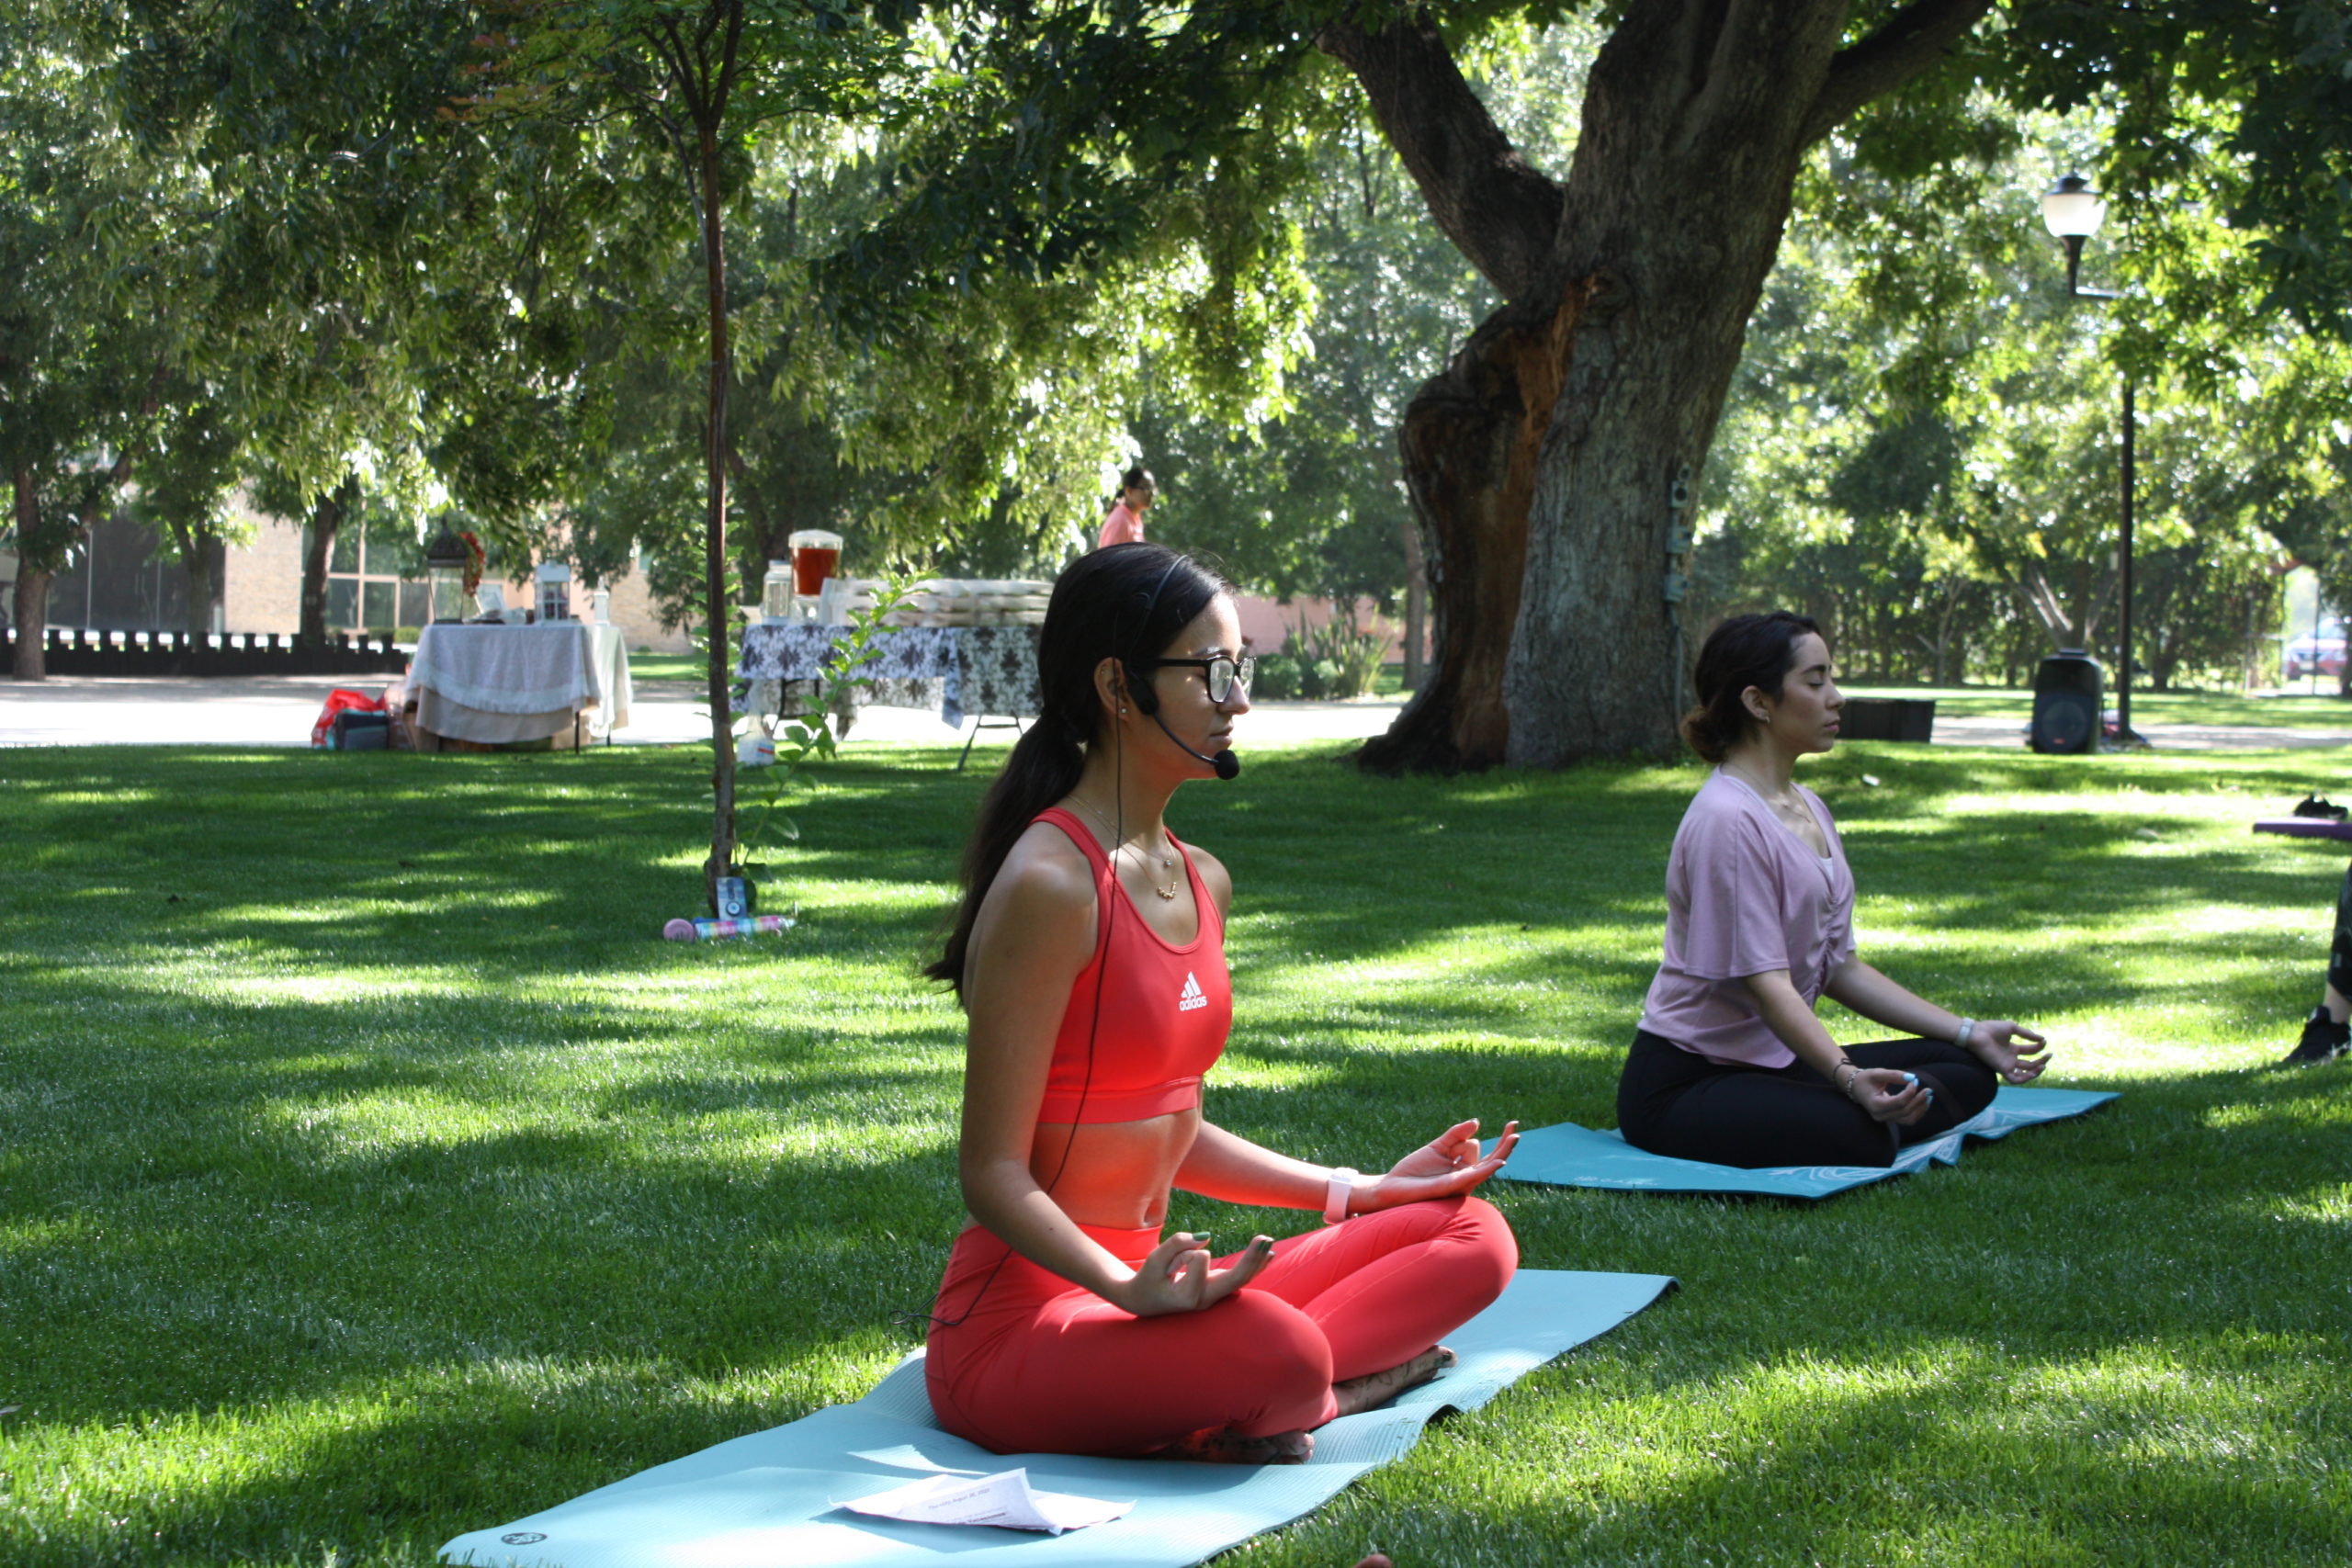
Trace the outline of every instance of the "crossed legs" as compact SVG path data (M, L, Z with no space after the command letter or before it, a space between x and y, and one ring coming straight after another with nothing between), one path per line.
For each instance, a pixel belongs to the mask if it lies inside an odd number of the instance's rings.
M1210 1431L1254 1440L1317 1427L1342 1411L1341 1386L1411 1363L1498 1296L1516 1267L1516 1246L1501 1215L1475 1196L1405 1205L1277 1243L1274 1260L1245 1288L1208 1310L1138 1319L1015 1256L967 1316L933 1331L927 1379L943 1426L1000 1452L1148 1453ZM954 1261L941 1308L960 1304ZM976 1247L992 1261L1003 1245L987 1237ZM1384 1397L1376 1387L1349 1392Z
M1862 1066L1912 1071L1936 1090L1934 1101L1923 1118L1908 1126L1877 1122L1828 1080L1801 1063L1771 1069L1710 1062L1643 1031L1630 1052L1619 1089L1620 1126L1628 1141L1648 1152L1746 1168L1820 1165L1886 1167L1905 1145L1937 1136L1985 1109L1998 1087L1991 1071L1963 1051L1939 1041L1899 1040L1847 1046L1846 1055Z

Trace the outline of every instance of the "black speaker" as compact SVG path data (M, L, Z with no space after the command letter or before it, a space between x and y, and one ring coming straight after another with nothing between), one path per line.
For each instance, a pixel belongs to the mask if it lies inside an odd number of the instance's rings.
M2103 709L2103 671L2098 661L2078 649L2062 649L2041 660L2036 671L2030 748L2039 753L2080 754L2096 751L2101 730Z

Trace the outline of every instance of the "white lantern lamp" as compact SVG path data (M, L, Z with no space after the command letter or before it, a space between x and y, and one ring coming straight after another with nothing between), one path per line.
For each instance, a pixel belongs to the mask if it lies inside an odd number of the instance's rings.
M2082 294L2078 285L2079 261L2085 241L2100 228L2106 213L2106 204L2081 175L2070 173L2058 178L2041 198L2044 221L2050 232L2064 243L2067 260L2067 279L2070 296Z

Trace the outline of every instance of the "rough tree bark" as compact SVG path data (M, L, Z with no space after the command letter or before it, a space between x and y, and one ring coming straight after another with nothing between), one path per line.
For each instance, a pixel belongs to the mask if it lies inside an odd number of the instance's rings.
M1916 0L1867 39L1840 49L1851 0L1650 0L1627 8L1586 83L1579 141L1566 182L1555 183L1521 160L1466 85L1427 14L1375 31L1335 22L1317 40L1354 74L1441 228L1508 301L1412 401L1398 436L1408 486L1427 536L1436 666L1390 731L1361 752L1363 764L1380 770L1563 765L1582 757L1670 749L1683 681L1664 583L1676 478L1702 468L1755 304L1773 263L1804 152L1854 110L1935 63L1990 7L1991 0Z
M1401 528L1405 567L1404 636L1402 683L1407 692L1418 690L1423 681L1427 622L1426 576L1419 529L1413 516L1404 518Z

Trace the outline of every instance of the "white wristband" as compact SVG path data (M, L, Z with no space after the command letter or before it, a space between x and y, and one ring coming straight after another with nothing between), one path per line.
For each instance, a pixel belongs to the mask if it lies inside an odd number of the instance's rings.
M1958 1049L1965 1050L1969 1048L1969 1043L1978 1021L1972 1018L1962 1018L1953 1043Z
M1347 1218L1353 1191L1353 1183L1358 1173L1351 1168L1337 1168L1330 1171L1327 1179L1327 1197L1323 1218L1327 1224L1336 1224Z

